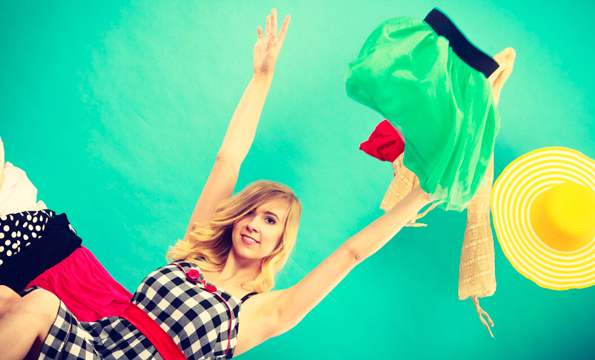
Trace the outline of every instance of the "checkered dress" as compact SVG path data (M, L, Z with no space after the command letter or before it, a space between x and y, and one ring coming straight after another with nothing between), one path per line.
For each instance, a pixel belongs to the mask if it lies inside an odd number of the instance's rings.
M241 301L219 289L212 293L208 292L201 283L187 279L186 274L191 269L199 269L195 264L187 262L177 262L161 268L148 275L140 285L131 301L147 313L174 341L189 360L208 359L232 359L239 324L238 319ZM107 317L94 322L78 322L65 306L61 304L57 317L42 347L40 359L163 359L148 339L135 327L122 317ZM227 301L228 308L216 294ZM200 273L199 281L205 280ZM229 308L234 316L231 320ZM228 345L229 338L229 349L225 355Z

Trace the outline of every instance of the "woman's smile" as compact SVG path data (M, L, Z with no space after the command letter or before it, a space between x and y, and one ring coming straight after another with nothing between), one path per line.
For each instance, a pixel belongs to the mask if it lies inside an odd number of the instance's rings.
M254 238L244 234L242 234L241 237L242 241L247 245L255 245L260 243L260 242L254 239Z

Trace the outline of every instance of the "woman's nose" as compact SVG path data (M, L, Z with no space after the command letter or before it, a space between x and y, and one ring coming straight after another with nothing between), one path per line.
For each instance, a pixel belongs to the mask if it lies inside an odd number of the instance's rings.
M257 220L257 219L256 215L254 218L253 216L250 220L246 225L249 230L257 232L259 231Z

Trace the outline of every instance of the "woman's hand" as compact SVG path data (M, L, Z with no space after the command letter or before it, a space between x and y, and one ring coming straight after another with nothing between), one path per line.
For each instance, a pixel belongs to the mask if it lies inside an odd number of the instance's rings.
M271 14L267 17L266 30L264 35L260 26L258 28L258 39L254 48L254 75L247 87L232 117L222 144L217 154L217 158L192 214L185 238L186 240L197 224L202 225L209 224L217 206L225 199L231 197L236 184L240 168L253 142L260 117L272 80L275 64L282 46L289 23L291 17L287 16L277 36L277 18L276 9L272 9Z
M419 182L413 189L412 191L416 192L426 203L429 203L430 201L430 195L423 190L419 185Z
M277 14L276 9L273 8L270 15L267 16L265 33L264 31L264 35L261 26L258 26L258 39L254 48L254 75L268 78L272 77L277 59L283 44L284 40L290 20L289 14L284 21L281 29L277 35Z

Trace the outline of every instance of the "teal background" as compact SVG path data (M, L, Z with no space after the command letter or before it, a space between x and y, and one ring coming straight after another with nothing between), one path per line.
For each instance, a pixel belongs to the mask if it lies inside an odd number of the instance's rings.
M392 167L357 150L382 117L346 97L343 78L348 62L355 58L368 34L385 19L404 15L421 18L435 6L443 9L474 42L491 55L510 45L518 51L513 75L503 89L500 104L502 123L495 151L496 176L517 156L544 146L567 146L595 159L593 100L595 95L593 1L568 0L556 7L535 1L373 1L190 1L146 1L2 0L0 4L0 133L5 146L6 160L25 170L49 208L65 213L87 245L116 279L132 292L147 273L165 263L165 250L183 235L192 210L211 167L231 115L251 77L253 48L257 25L263 25L270 7L277 7L281 19L289 13L293 17L253 147L242 167L238 189L257 179L270 179L290 185L301 199L304 208L296 250L278 278L278 288L287 288L301 279L340 244L383 213L378 207L392 177ZM240 359L451 359L592 359L595 346L593 331L595 288L556 292L539 287L516 272L495 243L497 292L479 302L495 321L493 340L479 321L471 300L457 300L458 267L466 214L434 210L425 218L428 228L404 229L384 248L353 271L335 290L294 329L242 355Z

